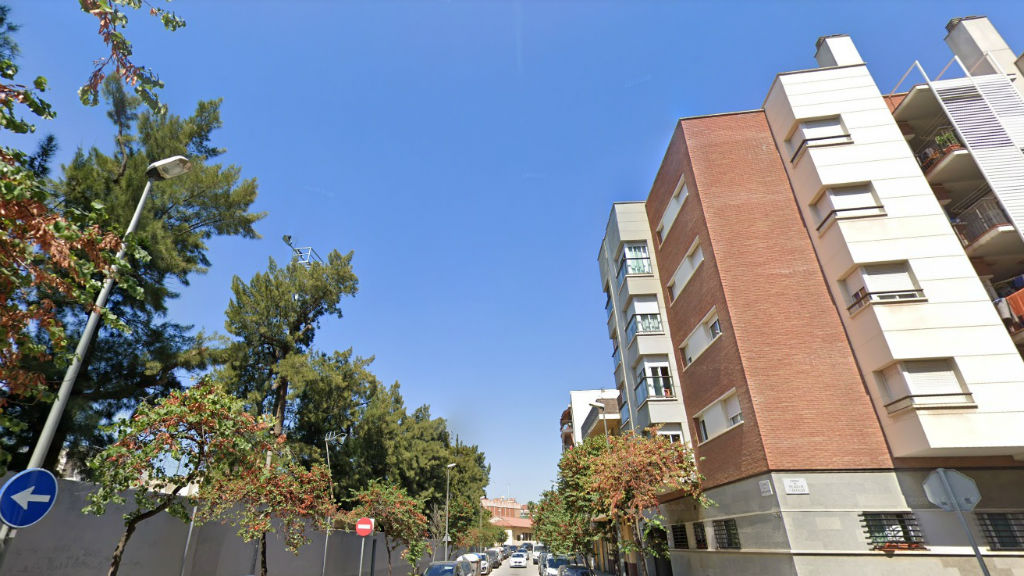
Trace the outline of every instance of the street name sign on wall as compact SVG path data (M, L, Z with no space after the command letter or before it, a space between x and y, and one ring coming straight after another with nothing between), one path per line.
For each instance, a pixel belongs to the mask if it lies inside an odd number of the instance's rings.
M58 490L56 478L48 470L37 468L31 468L17 474L7 481L0 490L0 520L13 528L23 528L33 525L43 518L54 505Z

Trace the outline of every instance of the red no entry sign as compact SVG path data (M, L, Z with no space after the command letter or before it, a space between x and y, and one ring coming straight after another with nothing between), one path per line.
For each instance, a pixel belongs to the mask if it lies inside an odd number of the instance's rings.
M365 537L371 534L373 530L374 526L374 520L371 518L363 517L358 520L356 524L356 533L360 536Z

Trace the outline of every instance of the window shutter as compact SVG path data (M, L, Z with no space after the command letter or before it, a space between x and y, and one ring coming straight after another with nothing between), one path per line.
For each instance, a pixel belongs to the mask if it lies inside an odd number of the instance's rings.
M877 205L868 185L849 187L829 189L828 194L832 207L829 209L844 210L859 208L871 207Z
M910 393L914 395L935 394L957 394L963 392L950 360L910 361L902 363Z
M900 263L865 266L863 269L864 281L869 292L875 293L879 292L912 291L916 290L905 261Z

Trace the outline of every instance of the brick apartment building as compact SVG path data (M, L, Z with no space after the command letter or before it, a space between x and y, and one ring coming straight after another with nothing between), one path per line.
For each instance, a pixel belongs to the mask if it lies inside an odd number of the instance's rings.
M957 57L945 79L932 80L918 67L911 70L924 81L900 94L883 97L848 35L819 38L816 68L778 74L761 109L680 119L645 204L615 204L613 217L642 206L650 234L628 240L609 233L602 244L602 283L633 288L657 278L656 298L608 294L627 314L611 312L609 324L639 315L664 341L615 361L623 422L672 422L673 415L650 412L663 398L636 395L627 375L668 383L681 434L692 443L714 507L703 509L670 493L663 498L673 574L891 574L900 576L981 573L958 517L928 502L921 484L936 467L955 468L975 479L981 501L966 517L992 574L1024 574L1024 224L1024 57L1017 58L985 17L950 20L946 41ZM625 262L622 280L610 275L613 262ZM649 345L631 332L629 346Z

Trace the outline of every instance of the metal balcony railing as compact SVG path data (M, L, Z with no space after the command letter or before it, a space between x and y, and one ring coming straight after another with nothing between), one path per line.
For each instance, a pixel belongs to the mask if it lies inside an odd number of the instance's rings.
M650 257L634 257L632 258L624 258L620 261L620 265L617 272L617 282L621 285L627 275L650 274L653 272Z
M1010 224L1010 220L996 198L990 195L983 198L959 214L953 224L959 235L964 246L967 247L987 232L1001 225Z
M672 398L674 395L670 376L664 376L642 375L639 380L635 388L635 394L638 405L641 404L649 398Z
M621 362L621 353L619 347L616 345L614 348L612 355L613 363L613 369L617 368Z
M634 314L630 319L626 328L626 337L627 343L633 339L638 334L662 332L663 330L660 314Z

